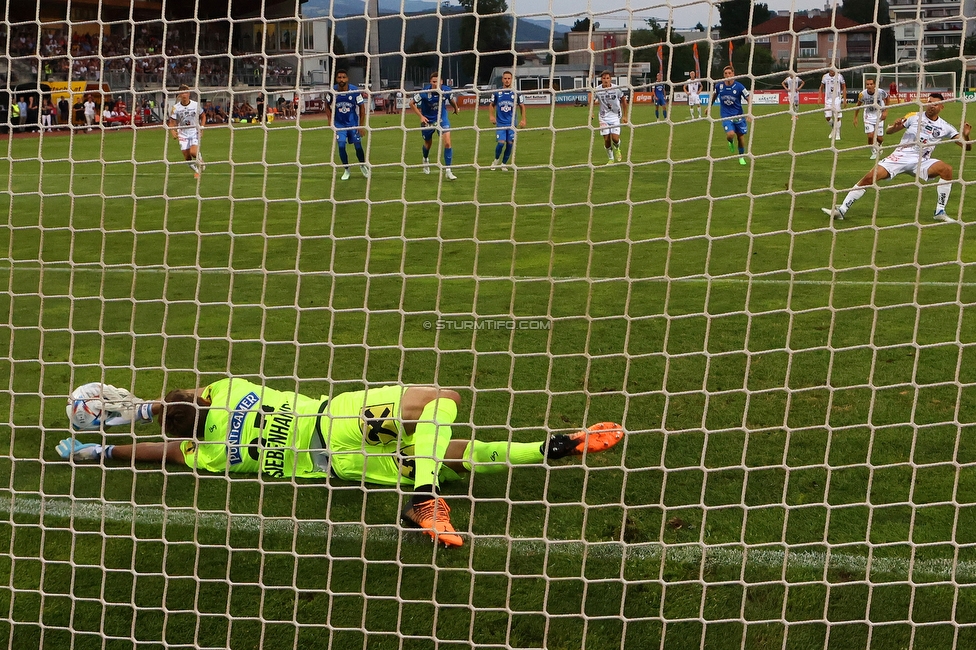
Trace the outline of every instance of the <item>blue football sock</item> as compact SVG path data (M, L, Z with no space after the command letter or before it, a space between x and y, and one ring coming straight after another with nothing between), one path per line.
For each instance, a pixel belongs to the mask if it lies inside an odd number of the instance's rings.
M744 154L745 148L741 146L738 149L738 151L740 155Z
M355 147L356 154L357 158L360 163L365 163L365 153L363 147L357 143Z
M339 146L339 156L341 161L343 165L348 165L348 155L345 146Z
M428 158L430 149L428 147L424 146L422 149L423 155L425 162Z
M659 119L660 116L659 111L658 109L655 109L655 115L656 119Z
M450 147L446 147L444 150L444 159L446 167L450 167L452 163L453 153L453 149Z
M513 147L513 143L505 143L503 162L508 163L510 159ZM496 157L497 159L497 154Z
M503 142L499 142L496 146L495 151L495 153L494 157L496 160L500 158L505 145L504 144Z
M663 114L664 119L667 119L667 110L665 110L664 109Z

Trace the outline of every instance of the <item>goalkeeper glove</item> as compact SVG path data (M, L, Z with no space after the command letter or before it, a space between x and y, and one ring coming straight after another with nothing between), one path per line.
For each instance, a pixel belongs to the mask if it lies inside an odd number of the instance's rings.
M126 425L134 422L152 422L152 404L132 395L128 390L104 383L101 387L101 396L105 410L109 416L105 422L106 426Z
M103 446L101 444L89 443L84 444L72 438L68 438L61 441L56 448L60 456L64 459L72 459L76 461L88 461L99 462L103 457L106 459L111 459L113 455L114 445Z

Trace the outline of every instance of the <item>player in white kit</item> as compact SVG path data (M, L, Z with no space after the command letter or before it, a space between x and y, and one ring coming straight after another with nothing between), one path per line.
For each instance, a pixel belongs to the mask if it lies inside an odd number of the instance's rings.
M795 120L799 109L799 91L805 84L804 80L798 77L794 71L789 74L782 83L782 87L787 91L788 99L788 104Z
M591 97L590 107L592 112L593 103L599 103L598 116L601 134L604 138L604 142L609 160L607 165L624 158L620 148L620 140L621 124L627 124L627 98L623 89L612 85L612 74L608 71L602 71L601 76L601 85L596 88Z
M887 108L886 104L889 94L885 90L876 88L876 80L868 78L865 82L865 90L859 94L853 118L855 128L858 124L858 118L862 105L864 110L864 131L867 136L868 144L872 145L872 152L869 159L876 159L883 140L885 127L884 122L887 116Z
M821 208L824 213L836 219L843 219L853 203L865 194L865 188L876 181L893 177L901 173L916 174L921 181L937 177L940 179L937 186L938 195L934 219L943 222L955 222L945 211L950 192L953 175L952 166L931 156L936 144L946 141L954 141L968 152L972 147L970 139L971 125L965 122L961 133L939 116L944 106L942 94L931 93L924 105L924 113L912 113L895 121L886 131L889 135L905 130L900 143L890 155L881 161L854 186L841 205L831 209Z
M199 178L203 167L202 155L199 150L201 130L205 119L202 107L196 101L191 100L188 86L182 84L179 89L178 102L173 106L168 120L168 124L172 136L179 141L181 150L185 160L193 171L195 178Z
M828 138L834 140L841 140L841 131L842 107L846 97L847 88L845 78L832 67L822 78L820 89L820 97L824 110L825 119L831 126L831 133Z
M688 104L691 118L695 118L695 110L697 109L699 118L704 117L703 110L703 106L700 100L700 95L702 88L702 84L694 70L689 73L689 80L683 84L688 97Z

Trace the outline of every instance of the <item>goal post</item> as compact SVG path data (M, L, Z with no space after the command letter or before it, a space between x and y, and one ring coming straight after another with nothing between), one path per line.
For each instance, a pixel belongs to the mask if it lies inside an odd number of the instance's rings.
M939 117L959 131L971 120L956 74L920 57L910 65L823 57L852 33L846 52L867 53L869 39L887 26L853 26L837 11L723 38L715 29L678 29L684 21L714 26L724 6L713 2L671 7L665 25L653 10L521 2L409 3L351 6L320 1L6 4L1 62L0 635L10 648L577 648L589 650L976 648L976 305L970 231L976 164L956 143L940 143L931 183L913 172L873 183L840 219L831 218L866 173L895 150L902 133L884 137L852 123L853 105L839 105L842 135L826 125L815 82L832 66L911 96L888 106L888 125L922 107L918 94L946 92ZM236 400L185 402L202 415L183 439L151 422L75 431L65 417L73 389L92 381L120 387L147 401L190 388L211 400L225 378L253 383ZM447 437L431 446L440 491L461 544L447 549L400 517L416 495L411 480L421 426ZM455 80L446 114L420 120L411 107L434 73ZM972 18L912 17L944 39L972 30ZM671 102L697 65L710 105ZM619 422L625 433L617 444L573 436L601 422ZM746 97L721 68L734 59L736 81L748 90L747 121L725 111ZM808 80L795 106L784 89L788 65ZM418 416L391 386L415 387L425 396ZM510 68L522 100L494 94ZM614 83L597 99L593 73L611 70ZM619 127L613 119L619 81L628 109ZM333 87L340 69L366 96ZM657 71L673 92L662 105L654 90ZM89 456L61 457L79 443Z

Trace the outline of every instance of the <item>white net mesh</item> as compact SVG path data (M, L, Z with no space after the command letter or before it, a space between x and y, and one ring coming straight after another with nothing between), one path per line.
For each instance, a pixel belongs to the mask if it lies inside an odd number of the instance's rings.
M838 222L824 216L903 134L871 144L850 103L868 77L894 93L886 123L922 110L916 95L940 89L949 99L940 116L959 131L968 118L965 36L975 29L968 3L891 3L857 22L835 8L758 25L762 6L743 3L757 25L731 31L674 29L729 20L718 3L632 7L479 4L477 21L455 5L354 7L318 2L116 4L72 1L65 7L6 4L3 47L6 205L3 305L6 384L0 572L0 631L10 647L393 648L968 648L976 645L976 449L972 428L973 280L966 200L974 175L960 147L943 143L933 155L953 168L946 214L964 225L932 220L938 189L911 173L877 184ZM80 384L104 380L149 400L230 377L320 399L387 384L434 385L461 395L451 439L488 444L473 474L440 485L463 546L436 550L424 534L397 525L411 490L339 478L277 478L163 462L157 425L132 425L91 433L68 430L64 400ZM324 110L337 69L368 93L362 164L347 129L344 161ZM410 106L433 71L458 88L449 141L435 131L426 168L421 123ZM619 421L628 435L609 451L545 461L530 446L602 421ZM729 56L752 101L741 153L712 102ZM619 150L605 142L590 91L603 69L628 97ZM510 68L527 118L509 153L486 104ZM200 162L166 126L182 83L204 112ZM832 139L816 93L830 65L848 80L839 139ZM56 446L68 439L117 447L112 461L62 460ZM805 81L795 106L782 84L789 66ZM704 81L697 103L688 82L696 64ZM388 421L373 417L364 435L382 435ZM659 71L667 105L653 101Z

